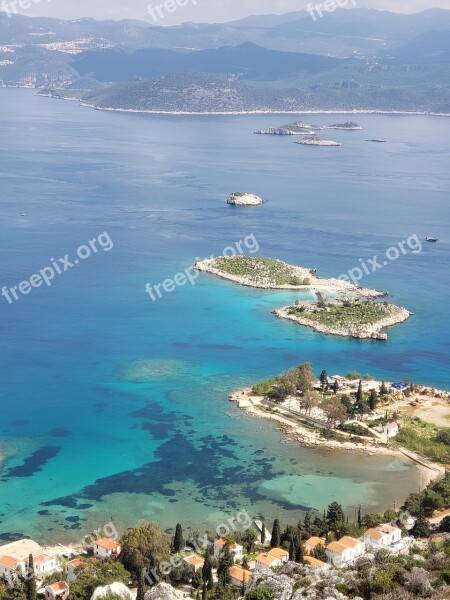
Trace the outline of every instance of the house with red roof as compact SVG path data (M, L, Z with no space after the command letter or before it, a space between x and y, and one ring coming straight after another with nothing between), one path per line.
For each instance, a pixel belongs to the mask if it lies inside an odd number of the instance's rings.
M101 558L113 557L119 555L121 551L121 545L117 542L108 538L103 538L96 540L93 544L94 556Z

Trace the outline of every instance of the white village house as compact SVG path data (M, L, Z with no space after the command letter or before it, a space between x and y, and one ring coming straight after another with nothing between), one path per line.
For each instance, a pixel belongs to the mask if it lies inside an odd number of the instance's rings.
M194 555L187 556L183 558L183 562L187 568L190 573L194 573L203 568L205 561L203 558L197 555L193 554Z
M68 584L64 581L60 581L49 585L45 587L45 596L46 600L61 600L67 597L69 593L70 589Z
M252 574L251 571L245 569L238 565L234 565L229 568L230 583L234 586L239 588L246 587Z
M9 585L13 587L16 576L18 570L26 568L24 562L10 556L4 555L0 557L0 577L4 577L7 581Z
M122 549L119 543L115 541L108 538L102 538L97 540L93 544L94 556L101 558L105 558L113 556L118 556Z
M398 527L387 524L382 524L378 526L370 529L365 532L363 537L366 548L370 551L389 547L400 541L402 537L402 532Z
M65 567L67 575L67 581L70 583L75 582L78 577L78 572L79 568L83 565L82 561L78 559L74 559L67 563Z
M56 557L52 557L42 554L37 556L33 557L34 563L34 569L37 577L41 579L45 578L45 576L55 571L58 566L58 562Z
M258 555L255 560L255 569L258 570L267 567L272 568L279 567L288 562L289 558L289 553L285 550L281 548L273 548L267 552Z
M234 561L241 561L243 558L243 547L239 544L233 542L230 546L230 549L234 556ZM214 541L214 557L217 558L219 557L220 553L227 542L224 538L220 538Z
M387 438L393 438L397 436L399 432L399 427L397 423L395 422L390 422L383 427L383 434L387 436Z
M337 567L343 566L351 562L365 553L365 545L363 541L359 539L356 539L350 536L344 536L338 541L332 542L326 546L327 561Z

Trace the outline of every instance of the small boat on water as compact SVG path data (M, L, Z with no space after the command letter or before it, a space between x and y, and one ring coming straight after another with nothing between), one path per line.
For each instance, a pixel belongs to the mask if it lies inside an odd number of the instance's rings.
M433 242L433 243L438 241L438 238L430 236L427 236L426 239L427 242Z

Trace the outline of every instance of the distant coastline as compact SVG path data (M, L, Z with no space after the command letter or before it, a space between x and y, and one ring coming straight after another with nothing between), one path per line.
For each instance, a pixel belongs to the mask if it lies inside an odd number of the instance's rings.
M293 111L264 110L244 111L204 111L200 112L190 111L168 111L158 110L128 109L105 107L101 107L82 102L81 101L80 106L100 111L115 112L181 116L196 116L209 115L214 116L253 115L273 115L334 114L369 114L392 115L407 115L423 116L450 117L450 113L440 113L425 111L385 111L373 109L349 109L347 110L301 109ZM36 94L45 97L53 97L49 95ZM67 100L72 100L68 97Z

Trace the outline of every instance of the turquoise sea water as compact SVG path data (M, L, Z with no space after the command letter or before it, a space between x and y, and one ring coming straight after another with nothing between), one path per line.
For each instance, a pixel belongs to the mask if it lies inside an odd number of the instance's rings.
M4 455L0 483L0 537L28 534L42 541L79 538L113 518L121 529L147 517L171 528L178 522L211 530L241 509L253 515L293 522L307 509L322 509L333 499L343 502L350 516L361 502L366 511L389 506L420 486L419 470L402 460L308 450L286 442L273 425L244 415L226 400L231 391L308 360L332 373L356 370L390 380L408 376L415 381L449 388L449 197L448 164L450 119L414 116L152 116L96 112L70 103L35 97L27 90L0 90L0 226L1 286L14 286L50 264L50 258L74 256L77 248L106 230L115 245L109 253L101 251L55 279L51 288L38 288L11 305L0 296L0 454ZM388 290L394 301L412 310L414 318L390 331L388 343L350 340L324 336L272 317L271 310L292 301L297 294L246 289L202 274L195 286L183 286L154 303L145 293L145 283L158 284L192 264L196 258L216 254L253 233L260 246L260 254L316 268L321 276L336 276L411 236L437 235L440 243L424 245L422 254L409 253L362 281L362 285ZM365 127L363 132L333 131L331 137L345 144L339 149L295 146L292 138L253 136L253 130L298 119L324 124L355 119ZM230 192L244 189L262 196L269 202L255 209L233 209L224 202ZM377 136L388 140L387 145L365 142Z

